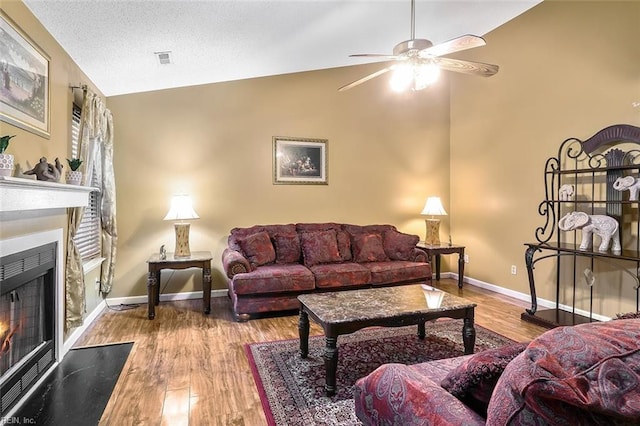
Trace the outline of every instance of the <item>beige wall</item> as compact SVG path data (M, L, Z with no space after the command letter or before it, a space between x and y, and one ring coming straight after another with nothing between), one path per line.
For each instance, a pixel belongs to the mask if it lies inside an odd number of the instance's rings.
M441 195L445 201L449 199L449 89L446 79L429 91L404 95L391 94L382 78L340 94L337 88L383 66L369 65L110 97L107 102L114 115L118 219L118 260L112 296L146 295L146 259L164 243L173 252L174 236L172 223L163 221L172 193L185 191L193 196L195 209L201 218L191 224L191 250L212 250L214 288L225 288L220 259L230 228L258 224L325 221L349 222L358 224L391 223L403 231L424 235L424 220L419 214L428 195ZM273 135L328 139L328 185L272 185L272 139ZM163 274L163 293L200 290L201 283L197 270ZM441 233L447 235L446 219Z
M467 245L470 259L466 272L473 278L527 294L529 290L524 260L524 242L535 242L535 228L545 225L537 207L544 197L544 169L547 158L555 156L562 141L570 137L585 139L607 125L626 123L640 126L640 108L634 108L631 103L640 101L640 2L550 2L546 1L487 35L488 46L469 52L466 58L499 64L501 68L497 75L486 80L455 76L451 83L451 231L458 241ZM610 266L600 265L596 275L600 282L595 288L596 303L595 312L609 316L635 308L635 293L630 283L618 273L606 273ZM538 296L554 301L555 277L552 259L536 264ZM579 275L579 306L588 310L588 297L584 292L584 279ZM510 265L517 265L518 275L510 275Z
M0 135L17 135L10 142L7 152L14 155L16 164L20 165L23 170L27 170L37 163L39 158L45 156L51 163L58 156L67 171L66 158L70 158L71 122L71 113L73 94L69 87L85 84L96 93L103 95L82 72L69 56L33 15L22 1L10 0L2 0L2 8L9 18L41 48L50 58L49 80L50 88L50 138L47 139L4 122L0 122ZM62 227L66 229L66 214L62 211L46 219L36 218L29 214L18 217L7 215L0 230L0 238L7 238L24 233L38 232L43 230ZM97 306L98 295L87 295L92 299L87 301L90 306Z
M29 169L28 164L34 166L40 157L45 156L51 163L58 156L66 169L66 158L70 158L71 122L71 107L73 100L73 93L69 87L85 84L96 93L103 95L82 72L69 56L33 15L23 2L18 0L3 0L2 8L5 12L50 58L49 80L50 88L50 129L51 137L47 139L1 121L0 135L9 134L17 136L10 141L7 152L14 155L16 163L21 165L22 169Z

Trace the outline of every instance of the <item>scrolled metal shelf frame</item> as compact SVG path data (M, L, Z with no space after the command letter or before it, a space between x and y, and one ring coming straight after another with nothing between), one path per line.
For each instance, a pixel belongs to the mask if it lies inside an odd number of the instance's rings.
M636 251L627 251L623 256L618 256L591 251L585 251L569 248L564 244L557 223L561 214L563 205L586 208L592 214L603 206L607 214L621 221L623 204L630 204L640 208L639 201L622 201L622 193L613 189L613 183L617 178L630 173L640 174L640 149L621 150L615 146L622 143L631 143L640 144L640 127L630 125L618 124L603 129L584 141L574 137L566 139L561 143L556 157L551 157L546 161L544 171L544 185L545 199L538 205L538 214L544 218L544 224L535 229L535 237L538 243L526 243L525 257L532 300L530 309L525 310L530 316L537 312L537 300L534 276L535 263L551 257L557 259L556 276L556 309L559 309L560 285L560 258L566 256L581 256L599 260L611 265L616 265L611 259L636 262L635 273L627 269L621 269L634 280L636 293L636 311L639 307L640 271L640 239L636 239ZM580 200L575 197L572 201L559 200L557 195L562 181L561 176L568 176L577 185L581 179L591 183L591 198ZM595 200L595 187L597 183L605 185L606 200ZM536 254L546 250L556 252L535 258ZM574 307L576 281L574 272ZM636 233L640 234L640 222ZM575 245L576 233L573 237Z

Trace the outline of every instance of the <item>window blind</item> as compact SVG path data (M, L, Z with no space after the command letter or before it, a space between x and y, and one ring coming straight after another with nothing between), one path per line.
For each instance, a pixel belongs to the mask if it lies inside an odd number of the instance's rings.
M100 256L101 252L101 247L100 204L100 191L91 191L89 198L89 205L85 208L83 217L74 240L83 261L89 260ZM71 129L72 141L71 152L72 158L78 158L80 141L80 126L81 108L74 104L72 112L72 125ZM92 170L84 170L90 177L90 186L99 188L98 175Z

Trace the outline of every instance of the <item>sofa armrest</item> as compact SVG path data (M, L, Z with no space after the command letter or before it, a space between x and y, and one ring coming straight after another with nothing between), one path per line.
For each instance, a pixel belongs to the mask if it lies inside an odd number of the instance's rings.
M230 248L226 248L223 252L222 257L222 261L225 272L228 278L233 278L234 275L241 273L246 273L252 271L251 266L248 260L238 251L234 250Z
M412 261L416 262L420 262L427 263L429 258L427 252L420 248L416 247L413 249L412 256Z
M485 420L471 409L436 383L410 366L399 364L385 364L367 376L358 380L355 385L354 390L355 409L357 417L366 425L399 424L408 426L427 425L454 425L458 424L471 425L485 425Z

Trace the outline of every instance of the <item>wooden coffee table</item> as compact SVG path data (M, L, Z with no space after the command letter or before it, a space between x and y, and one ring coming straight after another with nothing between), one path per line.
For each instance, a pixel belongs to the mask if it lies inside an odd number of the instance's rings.
M324 357L326 373L326 383L325 387L327 395L334 395L336 391L336 376L338 356L337 339L339 335L349 334L366 327L377 326L391 327L417 325L417 333L420 340L425 338L425 322L443 317L463 319L462 335L465 354L472 354L474 349L476 334L474 326L474 310L477 305L445 292L441 305L437 308L427 307L423 291L420 284L378 288L300 295L297 299L301 302L299 319L300 353L302 358L308 357L309 316L323 328L326 342Z

